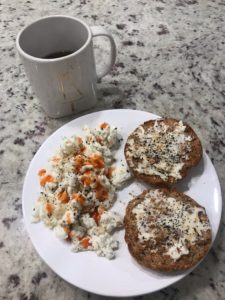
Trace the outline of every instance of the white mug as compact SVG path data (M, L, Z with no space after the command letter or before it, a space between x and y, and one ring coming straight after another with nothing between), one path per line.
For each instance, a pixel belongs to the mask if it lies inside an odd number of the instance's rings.
M116 48L114 40L111 34L106 31L102 26L94 26L90 27L84 22L74 17L56 15L42 18L27 26L18 34L16 42L17 48L25 68L26 73L30 81L34 91L39 99L44 110L51 117L56 118L76 113L92 107L96 104L97 99L96 94L96 87L97 79L106 75L110 70L115 62L116 54ZM106 36L110 42L110 55L108 63L100 74L96 74L95 60L94 58L92 38L97 36Z

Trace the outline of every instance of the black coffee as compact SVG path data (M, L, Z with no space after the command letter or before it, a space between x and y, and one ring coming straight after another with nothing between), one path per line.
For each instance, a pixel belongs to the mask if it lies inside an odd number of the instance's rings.
M63 51L59 51L57 52L51 53L43 57L45 59L53 59L63 57L71 54L75 52L76 51L66 50L61 50Z

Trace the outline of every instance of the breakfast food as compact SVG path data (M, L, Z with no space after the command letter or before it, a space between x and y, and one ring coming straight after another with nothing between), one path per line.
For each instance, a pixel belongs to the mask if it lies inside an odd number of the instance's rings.
M135 129L128 138L125 147L125 155L129 168L135 177L151 184L174 184L179 180L186 176L188 170L192 167L198 164L202 156L202 148L200 140L190 126L178 120L170 118L163 119L151 120L146 122Z
M130 177L130 173L124 165L115 166L113 147L117 145L117 129L106 123L102 123L98 128L92 129L85 127L84 130L87 135L83 138L76 136L66 138L54 156L50 159L48 167L40 170L39 171L41 193L33 209L33 222L43 221L46 226L53 229L58 237L72 241L74 251L93 250L100 256L104 256L110 259L114 257L114 251L119 244L113 239L112 234L115 229L123 227L122 217L116 213L108 210L112 207L116 199L116 190L122 186Z
M142 265L149 268L160 271L168 271L183 270L191 267L198 263L208 252L211 242L211 228L204 208L199 205L191 198L179 192L163 188L159 189L153 189L147 190L128 203L124 220L125 232L125 240L132 256Z

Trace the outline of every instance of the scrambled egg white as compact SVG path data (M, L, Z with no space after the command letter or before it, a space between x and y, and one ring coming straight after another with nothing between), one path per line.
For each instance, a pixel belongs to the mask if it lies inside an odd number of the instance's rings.
M116 167L113 165L114 161L113 149L117 144L117 129L106 123L102 123L98 128L92 129L85 127L84 130L86 134L85 139L75 135L65 140L56 153L50 160L48 168L39 170L40 183L41 189L40 195L33 209L33 222L43 221L45 225L54 230L55 234L60 238L70 240L73 245L73 251L93 250L100 256L106 257L110 259L115 256L114 250L118 249L118 243L112 236L113 232L117 229L121 228L123 223L121 216L114 212L107 210L112 206L116 199L116 189L120 188L130 177L130 173L124 165Z

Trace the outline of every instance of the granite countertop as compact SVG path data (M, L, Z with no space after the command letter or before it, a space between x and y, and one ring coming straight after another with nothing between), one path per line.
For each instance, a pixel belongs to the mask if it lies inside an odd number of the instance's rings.
M105 77L99 85L99 102L95 110L114 108L128 108L147 111L163 116L171 116L185 120L193 126L200 137L206 150L216 168L224 194L225 172L224 166L225 148L225 28L225 5L223 0L214 1L210 0L138 0L110 1L100 0L32 1L13 0L0 2L0 24L1 28L0 59L1 63L0 76L1 91L0 110L0 195L1 199L0 212L0 299L38 300L48 299L103 299L105 298L88 293L70 285L55 274L40 258L33 247L24 226L22 213L21 194L25 174L33 155L51 133L74 117L59 119L49 119L42 110L29 84L15 48L15 38L19 30L37 18L52 14L65 14L80 17L90 25L103 25L112 33L116 41L118 51L116 63L111 73ZM207 258L189 276L172 286L151 295L137 297L137 299L211 299L225 299L225 241L224 237L225 217L223 213L220 229L216 241ZM98 38L96 48L101 49L101 42Z

